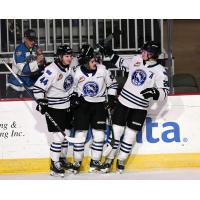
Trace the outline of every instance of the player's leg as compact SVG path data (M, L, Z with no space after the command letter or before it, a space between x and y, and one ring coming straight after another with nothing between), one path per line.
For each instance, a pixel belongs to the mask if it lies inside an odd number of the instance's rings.
M73 165L72 167L72 163L68 162L67 158L68 146L69 145L67 140L65 138L61 145L61 150L60 159L59 159L62 165L65 170L72 171ZM72 116L70 109L66 109L65 114L65 119L63 119L63 120L65 127L65 134L68 136L70 136L70 134L72 126L71 124Z
M104 108L104 104L102 103L96 103L92 105L92 107L91 124L93 136L93 141L91 147L91 155L90 168L90 172L97 171L99 171L102 165L100 161L102 156L103 147L105 138L106 120L106 118L107 114L105 109Z
M114 111L112 118L113 125L113 129L115 141L114 145L109 155L108 155L106 160L101 171L106 173L107 172L109 171L112 164L112 162L117 152L118 146L119 148L120 140L121 136L123 135L125 126L126 126L126 122L129 111L129 108L126 107L119 102L118 103ZM111 142L111 138L109 138L108 141Z
M83 137L86 139L87 134L89 127L89 118L90 108L87 102L83 102L79 107L74 110L74 122L73 120L75 132L75 137ZM82 160L83 160L84 156L84 150L85 142L81 143L78 143L74 144L73 153L74 160L75 162L73 165L73 169L75 174L79 172Z
M120 149L119 153L117 157L117 168L119 172L123 172L124 168L124 163L125 161L128 157L131 152L134 143L135 143L137 132L141 130L146 117L147 112L146 110L132 109L131 109L128 116L127 121L127 127L126 127L123 139L121 142Z
M61 147L64 140L64 136L59 132L58 132L56 128L50 120L46 117L47 124L48 128L48 131L52 133L52 142L50 146L50 152L51 164L50 168L51 172L51 175L58 175L63 176L65 172L63 167L59 160L61 155ZM63 110L51 108L48 108L48 112L60 127L63 131L65 130L65 126L64 125L63 120L65 117L65 111Z

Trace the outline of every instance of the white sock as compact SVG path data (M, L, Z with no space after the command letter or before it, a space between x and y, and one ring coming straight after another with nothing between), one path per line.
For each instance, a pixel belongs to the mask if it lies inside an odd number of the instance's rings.
M99 161L101 159L103 147L105 136L105 134L103 130L92 129L93 137L93 142L91 148L91 156L93 160Z
M129 128L130 127L126 127L123 140L122 141L120 146L120 150L118 155L118 159L123 161L126 160L130 153L132 149L132 147L136 139L137 131Z
M113 128L115 141L114 146L110 153L107 157L107 158L112 160L112 158L113 160L115 156L119 145L121 136L123 135L124 129L125 127L124 126L120 126L115 124L113 124ZM108 141L110 142L111 140L109 137ZM112 137L111 135L110 137Z

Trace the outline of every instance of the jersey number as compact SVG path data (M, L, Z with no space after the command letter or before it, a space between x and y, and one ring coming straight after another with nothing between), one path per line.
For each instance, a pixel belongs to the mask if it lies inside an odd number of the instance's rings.
M40 79L40 82L44 84L45 85L47 85L48 81L48 79L45 80L45 77L44 77Z
M169 85L168 81L163 81L164 87L169 87Z

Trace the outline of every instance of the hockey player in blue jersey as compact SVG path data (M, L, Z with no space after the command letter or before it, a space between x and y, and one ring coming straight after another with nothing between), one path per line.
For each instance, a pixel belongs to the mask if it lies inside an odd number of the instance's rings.
M13 57L13 62L12 67L13 71L17 74L24 84L31 89L34 84L39 76L40 76L42 71L45 66L45 59L43 54L42 49L37 47L35 41L36 43L36 33L34 30L30 29L24 32L24 38L22 43L15 49ZM29 96L24 89L16 79L13 75L9 75L8 80L8 85L7 83L8 88L6 97L7 96L8 98L15 97L29 97Z
M104 172L108 172L109 171L114 158L117 152L118 147L120 147L119 152L117 156L117 171L123 172L124 168L124 164L126 160L131 152L134 143L136 139L137 132L141 130L145 121L150 101L162 101L166 100L169 91L168 84L168 79L167 74L164 67L158 63L157 59L160 53L160 47L156 42L152 41L147 41L141 49L141 54L135 56L130 60L124 59L115 54L111 49L107 48L104 49L105 54L111 57L111 62L117 67L121 69L129 72L127 80L118 98L118 103L112 117L114 137L115 141L114 145L105 162L101 170ZM123 139L121 138L123 134Z

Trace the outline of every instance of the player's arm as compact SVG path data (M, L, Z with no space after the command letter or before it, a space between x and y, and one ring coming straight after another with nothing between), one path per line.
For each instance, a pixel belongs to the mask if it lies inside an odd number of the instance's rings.
M45 96L46 91L48 91L48 90L52 84L53 83L57 80L57 74L56 72L51 70L51 69L46 68L42 76L39 77L35 84L33 89L33 93L35 97L37 100L38 105L36 106L36 110L40 112L42 113L40 114L45 114L48 108L48 100Z
M116 99L118 84L115 78L111 73L109 70L105 70L106 75L105 78L105 82L106 84L108 97L107 102L105 106L106 109L113 109L115 106L117 99Z
M111 73L109 70L104 70L106 71L105 82L107 87L108 95L111 95L116 96L117 92L118 84L115 78Z
M167 73L165 69L164 69L160 71L155 75L155 86L151 88L147 88L142 91L141 92L145 99L153 98L153 100L162 101L166 100L167 96L168 96L169 90L168 78Z
M166 71L163 67L163 70L159 72L156 76L155 86L158 90L160 95L159 96L158 101L162 101L166 99L169 93L169 85L168 76Z
M103 47L103 49L102 50L105 55L106 56L110 57L111 60L109 61L112 63L118 68L124 71L129 71L129 67L130 68L132 63L131 62L130 60L126 59L123 58L118 55L109 47Z
M56 81L57 73L51 69L50 69L47 67L44 72L43 75L40 76L34 85L33 91L34 95L36 98L37 99L44 98L45 96L46 91L49 89L53 82L54 83Z
M81 94L78 94L78 90L79 76L78 69L75 73L74 77L73 92L70 96L70 105L72 108L76 108L80 106L78 105L80 105L82 100L83 100L81 95L81 98L79 95Z

